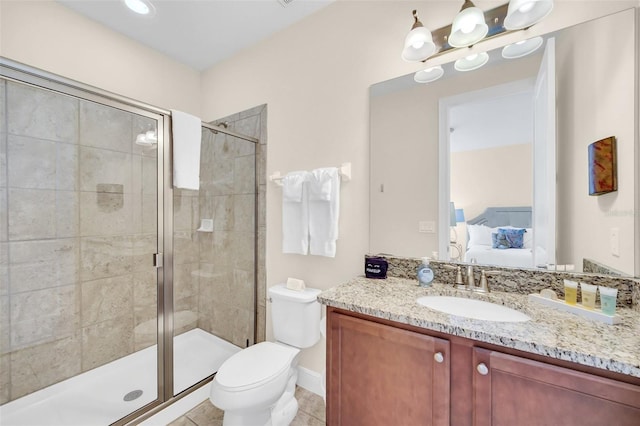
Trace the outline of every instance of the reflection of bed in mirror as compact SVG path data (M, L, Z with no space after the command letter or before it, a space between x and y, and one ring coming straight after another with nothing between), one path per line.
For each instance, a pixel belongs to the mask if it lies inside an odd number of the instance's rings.
M532 207L488 207L483 213L467 222L467 248L463 258L466 263L474 259L480 264L514 267L534 267L534 257L532 219ZM502 245L497 249L496 238L500 228L507 230L513 230L524 229L521 248L506 248ZM544 250L538 246L537 250L536 263L546 265L546 258ZM516 231L507 231L507 233L519 233Z

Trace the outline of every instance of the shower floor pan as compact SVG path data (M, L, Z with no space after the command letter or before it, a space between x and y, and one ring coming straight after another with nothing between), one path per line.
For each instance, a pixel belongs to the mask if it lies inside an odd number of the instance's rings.
M0 423L4 426L106 426L129 414L156 399L157 395L157 345L150 347L48 387L6 404L0 407ZM198 328L197 328L174 337L174 394L182 391L216 371L226 359L242 349Z

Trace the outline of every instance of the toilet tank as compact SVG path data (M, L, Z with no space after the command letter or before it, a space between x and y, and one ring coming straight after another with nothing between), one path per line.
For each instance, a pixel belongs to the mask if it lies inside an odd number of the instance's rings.
M321 307L317 300L317 296L322 290L309 288L300 291L288 289L284 284L279 284L268 289L268 295L272 304L271 311L273 330L275 340L297 348L305 348L313 346L320 338L319 325L321 318Z

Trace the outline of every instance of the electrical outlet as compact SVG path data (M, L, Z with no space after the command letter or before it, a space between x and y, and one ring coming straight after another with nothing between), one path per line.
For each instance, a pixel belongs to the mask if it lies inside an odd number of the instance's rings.
M619 249L619 228L615 227L617 228L611 228L610 231L610 238L611 254L614 256L620 256Z
M420 233L435 233L435 226L436 226L434 221L419 221L418 227Z

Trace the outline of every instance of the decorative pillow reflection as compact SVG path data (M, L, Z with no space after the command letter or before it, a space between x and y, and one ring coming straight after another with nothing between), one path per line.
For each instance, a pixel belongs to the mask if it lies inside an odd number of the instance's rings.
M492 238L491 234L493 229L488 227L484 225L474 225L468 224L467 229L469 238L468 243L469 247L480 245L491 246L492 244Z
M523 248L523 244L524 234L526 233L526 229L502 228L498 228L497 232L492 233L492 247L498 249L502 249L515 248L519 249Z

